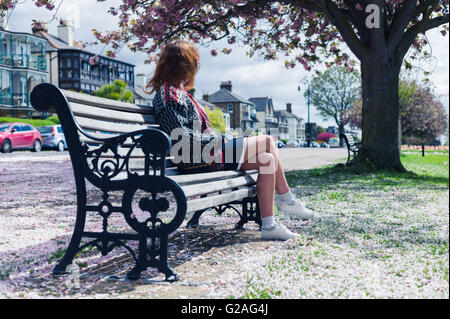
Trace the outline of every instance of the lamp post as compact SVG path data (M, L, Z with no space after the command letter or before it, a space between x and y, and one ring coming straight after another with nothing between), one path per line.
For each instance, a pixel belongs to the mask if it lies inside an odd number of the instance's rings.
M308 80L304 78L303 83L307 84L308 87L307 92L307 97L308 115L308 120L305 126L305 133L307 141L307 147L311 147L311 143L310 116L310 84ZM300 84L298 87L298 90L300 93L301 89Z

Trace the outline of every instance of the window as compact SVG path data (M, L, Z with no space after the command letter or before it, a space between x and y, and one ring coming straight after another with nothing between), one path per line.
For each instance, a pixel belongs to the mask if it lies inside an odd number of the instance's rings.
M21 127L19 125L15 125L11 130L12 132L12 130L16 130L16 132L18 132L22 131Z
M10 125L11 124L1 124L0 127L0 132L4 132L9 129Z
M58 133L63 133L62 127L60 126L58 127L57 128Z
M72 84L70 83L60 83L60 85L59 85L61 89L72 89Z
M228 112L231 113L233 112L233 104L228 104Z
M33 131L33 128L31 126L27 125L21 125L22 127L22 131Z

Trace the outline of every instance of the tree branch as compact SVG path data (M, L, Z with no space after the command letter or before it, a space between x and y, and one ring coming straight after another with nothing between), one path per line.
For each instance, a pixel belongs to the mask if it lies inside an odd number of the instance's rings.
M406 54L412 44L419 33L423 33L429 30L437 27L444 24L449 23L449 15L444 15L446 16L441 16L431 19L424 20L418 23L406 31L403 35L401 41L399 45L399 57L403 58Z
M349 23L349 18L336 4L331 1L325 0L324 7L323 5L324 12L330 20L336 27L341 35L344 39L346 43L354 54L361 60L366 50L362 42L356 35Z
M388 36L388 45L395 47L400 43L404 31L410 22L413 17L417 7L417 0L406 0L401 9L395 16L390 28L390 32Z

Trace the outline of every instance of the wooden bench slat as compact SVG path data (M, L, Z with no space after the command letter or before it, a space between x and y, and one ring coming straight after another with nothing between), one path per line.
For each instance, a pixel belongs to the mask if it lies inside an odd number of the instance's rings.
M83 129L87 129L105 132L116 133L124 134L132 132L149 128L153 128L157 125L139 125L120 123L108 122L100 120L91 119L79 117L76 117L77 122Z
M181 186L184 192L186 197L189 197L202 195L209 194L238 187L243 186L252 185L256 183L257 174L252 175L245 175L240 177L229 179L225 179L220 181L216 181L204 183L200 183L186 186Z
M75 116L101 120L110 121L126 122L136 124L156 124L155 117L151 115L142 114L119 111L108 109L100 108L77 103L71 103L71 107L73 112Z
M70 103L76 103L98 107L98 108L109 109L128 112L144 114L154 114L154 109L150 107L140 106L133 104L120 101L111 100L89 95L65 90L61 90L66 97Z
M247 173L244 171L223 171L207 173L192 174L172 176L168 176L180 186L185 185L203 183L220 180L238 177L248 174L253 175L259 171L255 170L253 171L248 171Z
M254 185L252 186L244 187L238 190L229 192L222 194L207 197L203 198L188 200L187 203L187 212L193 212L220 205L245 198L250 197L256 194L256 186Z

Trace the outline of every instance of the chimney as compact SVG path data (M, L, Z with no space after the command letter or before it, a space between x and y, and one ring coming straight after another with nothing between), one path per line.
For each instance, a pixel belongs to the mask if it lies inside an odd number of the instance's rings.
M1 10L0 13L0 29L7 30L8 30L8 19L7 21L8 14L8 10Z
M68 20L61 19L58 28L58 37L69 45L72 46L74 41L73 34L73 27L70 21Z
M204 101L209 102L210 98L209 94L204 94L202 98Z
M135 84L136 88L138 88L145 89L145 88L147 84L147 78L145 74L141 73L140 74L136 74L135 79Z
M220 87L220 89L225 89L231 92L232 90L232 82L230 81L223 81L225 82L221 82Z
M292 103L288 103L287 102L286 107L287 112L292 113Z

